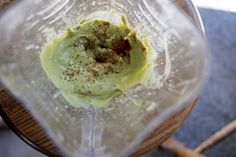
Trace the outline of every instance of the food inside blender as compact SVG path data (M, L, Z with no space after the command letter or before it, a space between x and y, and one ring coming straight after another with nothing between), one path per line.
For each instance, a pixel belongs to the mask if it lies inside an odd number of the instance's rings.
M147 44L138 38L136 32L129 27L125 16L121 16L121 23L117 25L105 20L98 19L88 20L84 20L78 24L78 26L74 28L68 28L64 34L59 36L46 45L40 57L42 66L45 72L54 85L59 89L66 100L73 106L80 106L86 103L90 104L96 107L102 107L107 106L112 98L126 93L130 89L142 81L146 73L149 66L148 54L150 53Z

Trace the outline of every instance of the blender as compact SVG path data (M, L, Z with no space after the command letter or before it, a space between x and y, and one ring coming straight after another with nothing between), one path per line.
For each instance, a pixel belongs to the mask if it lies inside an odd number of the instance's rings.
M79 156L83 157L98 156L126 156L132 152L136 146L142 142L153 129L170 116L184 107L198 94L204 80L206 73L207 59L205 42L202 36L191 22L171 1L161 0L152 1L148 0L82 0L34 0L36 1L25 0L17 3L1 16L0 23L0 79L2 84L12 92L27 108L44 128L52 140L66 156ZM147 86L137 86L143 90L133 90L129 92L121 97L113 99L111 105L103 108L94 108L89 105L85 107L74 107L68 104L59 91L50 81L47 77L42 68L39 57L45 44L51 41L59 34L63 33L67 26L74 27L83 19L103 19L119 24L122 13L126 15L131 28L136 30L139 38L143 39L148 37L153 56L154 69L152 73L155 77L155 81L149 81Z

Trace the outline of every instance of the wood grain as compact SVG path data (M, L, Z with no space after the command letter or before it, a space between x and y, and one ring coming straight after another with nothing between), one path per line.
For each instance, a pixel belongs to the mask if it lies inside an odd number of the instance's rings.
M0 0L0 10L4 10L5 9L11 4L16 1L14 0Z
M1 102L0 111L1 115L4 120L11 129L20 137L27 143L36 149L50 156L57 157L61 156L59 151L53 144L50 140L47 135L40 126L35 120L29 112L6 90L2 87L0 87L0 104ZM196 103L196 99L193 102L180 111L176 113L156 128L137 149L137 150L129 156L136 157L141 155L159 146L175 132L178 128L182 126L185 120L190 114L192 109ZM189 7L190 0L177 0L177 4L186 12L197 22L194 15L193 10L190 10ZM0 0L0 9L6 8L10 3L15 0Z
M34 119L30 113L6 90L4 88L0 87L0 102L1 104L0 109L0 113L3 119L6 123L10 129L11 129L27 143L33 147L46 154L48 154L51 156L59 156L59 153L60 154L58 150L53 144L47 136L46 134L40 126Z

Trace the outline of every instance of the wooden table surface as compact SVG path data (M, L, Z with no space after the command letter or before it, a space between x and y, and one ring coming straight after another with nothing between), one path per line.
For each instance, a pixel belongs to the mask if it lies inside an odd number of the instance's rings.
M56 146L55 147L46 134L34 118L7 90L0 86L0 113L3 119L10 128L22 139L27 143L36 149L47 155L57 157L61 156L59 151ZM168 138L180 127L182 126L184 121L189 115L192 109L196 103L196 100L192 100L194 101L188 105L183 109L172 116L156 128L137 149L134 153L129 156L139 156L159 146ZM194 19L197 25L200 26L200 22L190 0L176 0L177 4ZM0 9L6 8L14 0L0 0Z

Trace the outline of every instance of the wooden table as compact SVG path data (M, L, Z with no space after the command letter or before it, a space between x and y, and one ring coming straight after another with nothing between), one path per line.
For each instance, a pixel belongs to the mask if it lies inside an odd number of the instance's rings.
M40 126L34 118L7 90L0 86L0 114L5 122L8 126L10 128L23 140L34 148L45 154L49 156L57 157L61 156L59 151L55 145L51 142L47 135ZM168 138L180 127L182 126L185 120L189 115L193 107L195 106L197 100L198 99L194 100L182 110L176 113L156 128L137 149L131 156L135 157L143 154L159 146ZM176 2L195 22L198 27L203 31L203 27L201 25L201 21L195 8L190 0L176 0ZM0 0L0 10L5 8L15 0Z

